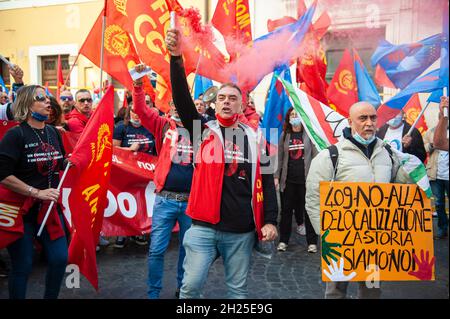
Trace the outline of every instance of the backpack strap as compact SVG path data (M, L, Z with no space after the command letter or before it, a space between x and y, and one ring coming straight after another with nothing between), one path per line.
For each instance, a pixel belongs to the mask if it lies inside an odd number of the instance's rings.
M326 149L328 149L332 163L333 167L333 181L337 173L337 163L339 155L338 150L336 145L331 145Z

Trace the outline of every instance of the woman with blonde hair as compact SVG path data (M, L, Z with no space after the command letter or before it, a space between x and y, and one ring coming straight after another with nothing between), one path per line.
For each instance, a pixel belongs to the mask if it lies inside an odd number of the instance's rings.
M32 270L33 256L33 243L51 201L57 202L61 194L57 189L59 181L59 173L63 168L65 151L58 131L51 125L46 125L50 112L50 100L42 86L29 85L21 88L17 91L17 96L13 109L15 119L21 123L7 132L0 143L0 201L15 201L20 210L13 224L14 230L4 223L0 224L0 248L7 247L11 260L11 271L9 277L9 295L11 299L25 299L28 277ZM57 299L63 278L67 261L68 252L65 228L61 207L57 204L51 212L41 235L37 239L42 246L48 261L48 267L46 277L44 298Z

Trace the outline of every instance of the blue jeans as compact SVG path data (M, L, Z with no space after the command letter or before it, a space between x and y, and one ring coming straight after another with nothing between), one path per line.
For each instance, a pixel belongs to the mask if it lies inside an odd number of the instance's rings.
M447 199L449 196L449 181L447 180L436 179L436 180L430 182L433 194L435 200L434 200L436 211L438 215L438 236L446 233L448 228L448 218L445 209L445 194L447 194Z
M201 291L206 281L210 267L219 254L222 256L225 270L225 282L228 288L227 297L231 299L242 299L247 298L248 294L247 285L247 277L250 266L252 252L255 242L255 232L243 233L233 233L217 231L211 228L195 225L193 225L187 232L185 237L184 244L186 251L186 258L183 266L185 271L185 274L180 292L180 299L185 299L200 298Z
M191 225L191 218L186 215L185 212L187 206L187 202L182 202L164 198L164 197L157 195L155 201L153 211L148 261L148 295L150 299L158 299L162 288L162 282L164 267L164 256L169 245L173 228L178 220L179 228L179 239L180 243L178 264L177 279L178 287L181 287L184 272L183 269L183 262L186 254L183 245L183 240L185 232Z
M33 249L33 241L40 227L36 223L24 222L24 236L8 246L8 250L11 260L11 271L9 277L9 295L10 299L26 299L26 294L28 277L32 269L34 247ZM68 256L68 248L66 236L64 236L52 241L45 227L39 239L42 245L46 255L48 264L46 276L44 299L57 299L65 272Z

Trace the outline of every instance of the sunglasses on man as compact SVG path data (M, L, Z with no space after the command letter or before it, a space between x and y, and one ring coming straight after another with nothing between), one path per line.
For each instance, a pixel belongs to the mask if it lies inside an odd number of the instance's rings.
M62 102L73 101L73 97L71 96L60 96L60 99Z
M84 102L92 103L93 99L92 101L92 98L82 98L77 101L80 103L86 103Z

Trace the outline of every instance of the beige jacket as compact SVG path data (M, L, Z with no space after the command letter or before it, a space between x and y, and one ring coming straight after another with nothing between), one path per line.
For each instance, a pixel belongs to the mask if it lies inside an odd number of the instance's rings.
M404 183L410 182L409 176L403 169L399 169L399 163L394 155L394 165L393 165L388 151L381 145L385 144L379 138L376 144L372 155L369 160L361 150L348 139L343 139L336 144L339 153L337 165L337 174L334 181L360 182L383 183L397 182ZM334 175L332 162L329 155L329 151L326 149L320 152L312 161L307 179L306 190L306 202L305 206L313 227L316 233L320 235L320 202L319 181L331 181Z
M439 155L439 151L435 151L435 150L432 146L433 142L435 127L433 128L428 130L425 134L423 139L424 141L425 150L426 150L429 156L426 167L429 180L436 180L437 176L438 163Z

